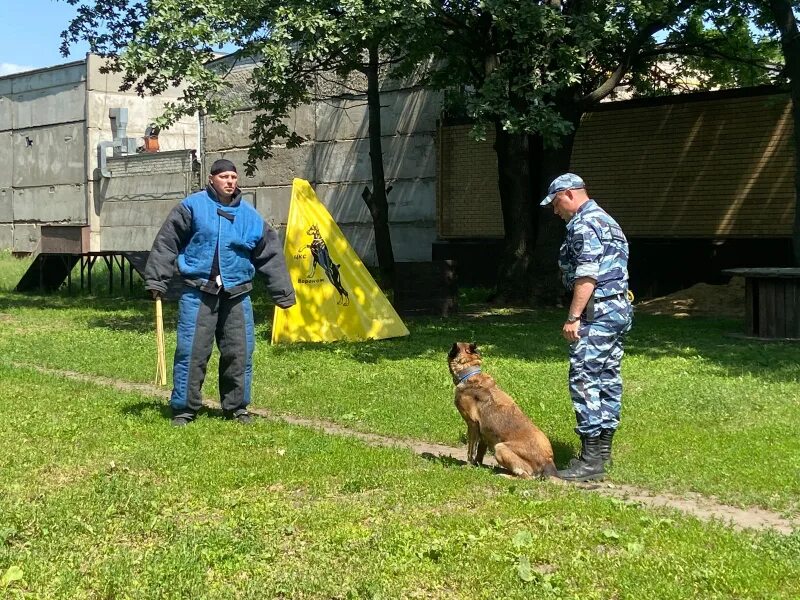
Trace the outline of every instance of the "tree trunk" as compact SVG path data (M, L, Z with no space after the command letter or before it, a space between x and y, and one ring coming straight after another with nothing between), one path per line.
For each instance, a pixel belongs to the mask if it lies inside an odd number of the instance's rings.
M366 69L367 83L368 125L369 142L372 177L372 190L365 188L362 196L369 209L373 223L376 253L383 285L388 285L392 280L394 268L394 260L389 223L389 214L382 152L380 92L379 87L379 51L376 43L369 47L369 62Z
M532 266L534 277L532 284L532 299L538 304L551 305L560 303L566 292L561 281L560 272L558 268L558 255L565 232L565 223L553 211L551 206L539 207L539 203L547 194L548 187L555 177L569 171L572 150L575 133L564 136L558 149L546 148L541 136L531 136L531 141L534 170L534 197L536 209L536 223L534 258Z
M575 134L582 114L577 102L570 97L561 99L561 114L573 124L573 133L563 136L557 149L546 148L542 137L508 133L497 122L495 148L498 159L498 176L505 235L505 246L496 291L496 302L520 302L545 305L557 304L563 299L565 291L562 286L558 268L558 254L564 233L564 223L553 213L552 209L539 206L552 180L557 176L568 171Z
M501 123L496 122L495 127L496 133L495 146L498 162L498 180L505 234L505 240L494 300L500 304L530 301L531 283L530 269L532 262L535 236L528 141L526 134L510 133L504 130Z
M792 240L793 246L794 264L800 266L800 35L790 0L770 0L769 4L775 24L780 32L782 48L787 72L790 82L793 121L794 125L793 136L795 151L795 215Z
M558 268L558 253L564 233L564 223L548 208L539 206L551 181L558 175L568 171L575 133L562 137L561 147L555 150L545 148L542 137L508 133L497 123L495 148L498 159L498 177L505 234L505 241L496 290L495 301L499 303L532 303L550 305L558 303L564 295Z

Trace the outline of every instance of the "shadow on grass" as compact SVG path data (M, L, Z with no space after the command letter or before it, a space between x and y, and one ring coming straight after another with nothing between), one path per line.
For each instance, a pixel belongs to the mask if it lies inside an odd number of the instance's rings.
M491 365L492 359L514 359L539 363L566 363L568 348L561 336L562 309L510 310L498 309L443 318L417 317L404 319L412 335L407 337L365 342L303 343L275 346L270 349L272 354L309 360L305 354L317 352L328 353L334 350L345 358L363 364L419 358L441 358L443 365L447 352L454 341L476 341ZM730 376L752 375L775 381L800 382L800 374L796 367L800 360L800 342L766 342L736 338L729 335L743 331L742 321L696 317L677 319L673 317L636 314L633 329L626 339L626 356L653 360L678 357L698 357L717 366ZM92 309L100 313L87 318L86 326L119 331L151 332L155 329L153 303L147 299L58 297L2 293L0 297L0 313L12 309ZM263 292L252 293L259 344L268 344L274 307ZM164 310L165 330L175 330L177 304L167 303Z
M753 375L775 382L800 382L800 371L796 368L800 360L800 343L788 341L761 341L734 337L744 329L744 323L738 320L701 318L681 319L665 316L642 315L636 318L634 329L628 337L625 348L627 357L642 357L652 360L677 357L692 358L698 357L719 367L729 376Z
M139 417L153 413L158 413L162 418L169 419L171 418L171 409L167 402L160 401L144 401L129 405L123 408L121 412L127 415L131 415Z
M155 314L153 309L153 315L121 316L109 316L90 318L86 323L88 327L106 329L113 331L121 331L145 334L155 331ZM165 314L164 319L164 331L171 331L175 330L175 326L174 319L169 319Z
M521 320L520 315L469 316L434 319L426 317L405 318L405 322L410 332L409 336L374 341L318 343L304 342L274 346L271 352L285 357L306 352L330 352L332 348L357 362L368 364L412 358L425 358L441 356L443 366L446 356L454 341L475 341L483 350L490 349L485 356L514 357L539 361L566 360L566 345L560 337L560 326L553 335L546 339L531 333L531 321Z
M133 298L123 297L117 298L86 296L62 296L12 292L2 292L0 296L0 311L3 311L16 308L30 310L78 309L89 309L101 311L118 311L124 309L134 308L138 306L143 307L153 302L142 298Z
M422 452L420 457L442 467L447 468L462 467L468 463L464 460L447 455L439 455L428 452Z
M554 461L557 466L566 465L569 461L576 456L572 446L559 440L550 439L554 455ZM424 452L419 455L425 459L447 468L464 466L468 463L464 460L453 457L449 455L438 455L428 452ZM460 439L461 443L466 443L463 435Z
M140 417L155 413L159 414L164 419L169 421L172 417L172 410L168 403L161 401L143 401L125 407L122 411L123 414ZM222 410L203 406L198 413L198 416L204 416L212 418L224 419L224 415Z
M102 314L87 319L86 325L91 328L102 328L114 331L125 331L139 333L147 333L155 330L155 303L149 298L77 296L43 295L15 293L0 293L0 313L16 309L47 311L65 309L93 310ZM163 301L164 331L175 331L177 322L177 302ZM257 326L265 322L271 325L274 305L262 300L258 309L254 310L254 321ZM134 314L118 314L124 311Z
M558 468L566 465L571 459L576 457L576 455L572 445L558 440L551 439L551 444L554 454L554 461Z

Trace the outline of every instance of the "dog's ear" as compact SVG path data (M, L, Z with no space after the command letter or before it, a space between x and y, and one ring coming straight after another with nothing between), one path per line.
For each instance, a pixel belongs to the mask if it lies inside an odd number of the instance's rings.
M458 354L459 350L457 342L454 342L448 354L448 358L451 359L455 358Z
M479 350L478 349L477 343L473 342L469 344L468 349L469 353L474 354L480 354Z

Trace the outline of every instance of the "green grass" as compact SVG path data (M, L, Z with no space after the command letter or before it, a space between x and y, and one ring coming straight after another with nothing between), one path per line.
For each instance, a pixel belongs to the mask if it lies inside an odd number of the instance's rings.
M0 254L0 530L0 597L41 598L734 598L796 598L800 583L800 534L741 533L669 512L649 510L549 483L510 481L488 471L417 457L406 451L371 448L352 440L259 419L251 428L237 427L210 411L185 430L170 429L164 401L40 373L31 367L42 366L138 382L153 382L155 371L153 303L141 298L57 294L44 296L10 293L28 263ZM800 344L752 342L732 337L744 324L720 319L637 316L625 353L623 424L616 438L612 482L679 494L694 492L734 505L760 507L799 517L800 499ZM484 351L485 367L550 437L561 465L575 453L574 418L566 387L566 347L559 334L563 311L494 310L481 316L409 320L410 338L362 343L269 345L272 308L259 288L253 296L258 323L253 405L278 412L335 421L356 430L462 446L465 428L454 407L444 356L454 340L476 340ZM175 304L165 304L168 357L174 349ZM216 357L204 392L216 395ZM469 290L462 300L480 299L483 290Z
M31 257L15 258L9 250L0 250L0 291L12 291L28 268L32 261Z
M623 365L625 384L622 427L615 441L614 481L639 485L657 491L698 492L738 506L759 506L797 516L800 512L800 439L795 433L800 417L800 344L747 342L727 334L743 329L740 322L712 319L677 320L667 317L637 316ZM304 344L274 347L269 345L271 306L256 300L257 328L253 405L296 415L332 420L360 430L456 445L462 443L464 426L452 404L452 386L445 366L445 353L454 340L477 340L484 352L485 367L551 437L559 464L569 460L577 447L572 410L566 388L566 348L559 335L561 311L522 312L500 311L486 317L409 320L409 338L364 343ZM72 370L135 381L153 381L155 366L152 303L145 300L24 296L0 294L0 353L4 360ZM167 356L174 348L175 304L166 304ZM212 396L217 392L213 358L205 391Z
M0 454L0 571L22 575L4 590L9 598L654 598L794 598L800 586L800 537L734 532L723 525L703 523L673 513L646 510L555 484L504 479L486 470L427 460L405 451L367 447L353 440L262 420L245 428L207 413L185 430L170 429L161 400L43 375L33 369L0 366L0 436L13 451Z

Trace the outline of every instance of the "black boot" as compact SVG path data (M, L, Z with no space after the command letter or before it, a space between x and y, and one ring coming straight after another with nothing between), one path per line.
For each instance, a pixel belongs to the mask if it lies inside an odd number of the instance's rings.
M602 429L600 436L600 453L605 467L611 467L613 462L612 459L612 440L616 430L608 429Z
M586 442L587 436L581 436L581 448L579 453L577 457L570 459L567 467L572 468L584 461L584 457L586 449Z
M582 436L582 444L583 448L580 460L565 470L558 471L557 476L562 479L569 481L581 482L586 481L602 479L605 474L602 457L600 453L600 436L592 437L588 437Z

